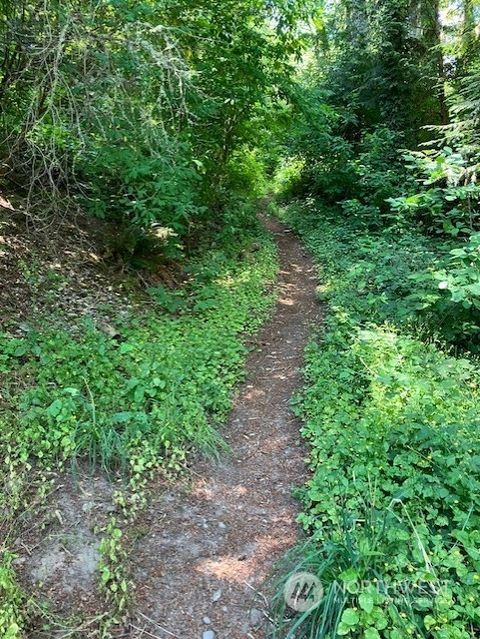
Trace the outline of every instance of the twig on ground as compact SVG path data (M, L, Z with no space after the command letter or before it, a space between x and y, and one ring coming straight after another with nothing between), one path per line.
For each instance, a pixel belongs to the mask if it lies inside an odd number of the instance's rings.
M163 632L176 639L182 639L179 636L166 629L156 622L143 613L139 613L139 617L140 616Z

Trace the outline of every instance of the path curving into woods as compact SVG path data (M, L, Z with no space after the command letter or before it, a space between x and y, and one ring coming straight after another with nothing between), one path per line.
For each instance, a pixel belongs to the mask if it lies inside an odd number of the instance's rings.
M300 369L304 350L313 324L320 321L320 308L315 296L316 280L313 263L294 234L276 220L268 219L265 223L276 239L280 255L279 298L274 312L257 337L257 348L250 356L247 364L248 378L238 391L230 418L222 433L231 448L232 454L218 462L203 460L195 461L190 482L161 491L151 503L141 525L145 532L133 548L134 579L136 583L136 609L129 635L136 638L226 639L265 638L267 622L261 595L262 584L276 562L296 541L299 531L295 521L299 506L292 496L292 488L306 480L305 451L300 440L299 424L290 411L289 402L301 382Z

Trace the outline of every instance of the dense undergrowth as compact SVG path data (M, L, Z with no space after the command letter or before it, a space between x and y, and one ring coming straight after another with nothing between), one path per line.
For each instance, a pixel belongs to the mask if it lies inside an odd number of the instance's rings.
M256 329L272 299L264 294L265 282L272 281L275 270L275 248L264 234L235 246L235 250L215 249L189 265L189 283L183 288L173 292L162 288L152 289L151 293L159 302L150 313L117 323L115 336L111 337L88 320L75 327L39 330L33 323L26 338L15 338L8 334L2 335L2 374L16 370L16 375L6 388L7 402L2 418L10 424L2 434L2 446L13 446L25 459L33 455L41 459L69 459L86 454L107 469L130 458L141 448L153 460L167 452L170 463L181 462L190 444L214 450L218 442L208 419L222 417L228 409L231 388L238 378L245 349L239 337ZM172 313L163 311L166 306Z
M7 516L0 526L3 537L0 543L0 637L20 637L21 619L28 606L15 582L8 545L14 539L15 519L28 507L25 494L34 473L74 468L87 457L92 467L100 466L109 473L121 471L129 483L132 502L126 503L123 495L118 505L126 507L129 517L134 516L135 501L150 470L160 467L175 473L183 468L188 453L199 450L212 455L227 449L215 428L229 409L233 386L241 378L246 351L245 338L257 329L268 312L274 297L272 285L277 267L275 247L270 237L257 226L233 239L230 235L184 267L189 276L183 288L172 290L159 288L149 291L157 304L147 306L144 313L119 321L112 336L87 319L61 329L60 321L32 321L27 336L19 338L7 333L0 335L0 366L2 400L0 418L0 450L4 463L1 477L0 508ZM119 524L111 521L102 548L107 548L106 564L116 563L102 566L102 580L117 608L125 607L125 596L117 597L119 589L127 590L128 583L120 572ZM39 480L37 492L48 493L48 480Z
M326 589L322 603L312 611L284 619L275 636L320 638L342 635L367 639L421 637L440 639L465 639L477 636L480 625L480 590L479 517L480 459L478 453L480 413L480 365L469 353L454 352L438 339L439 327L422 315L411 285L436 260L448 259L445 242L429 239L405 225L375 231L354 220L345 218L312 202L288 207L286 217L295 226L321 267L322 297L329 305L325 328L306 352L306 388L297 401L297 409L305 422L303 432L311 447L310 462L312 477L302 493L304 509L301 519L312 540L292 555L297 567L316 572ZM278 618L285 617L283 598L278 598Z

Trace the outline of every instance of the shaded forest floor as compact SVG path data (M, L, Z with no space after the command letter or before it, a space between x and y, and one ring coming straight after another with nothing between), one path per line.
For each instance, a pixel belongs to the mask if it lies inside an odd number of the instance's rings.
M291 492L306 476L298 422L290 412L289 402L300 381L299 368L312 323L319 319L314 266L290 231L275 220L266 220L270 236L261 231L239 240L234 257L214 254L213 274L190 291L193 301L184 315L174 311L149 328L149 316L158 312L145 288L165 281L163 275L121 273L106 253L104 241L92 242L92 229L66 224L62 234L52 237L46 230L24 234L19 220L3 224L1 237L3 359L1 424L5 434L16 419L19 447L35 455L34 443L26 438L33 414L55 418L41 426L47 437L63 422L85 420L85 410L70 413L52 410L68 382L69 393L91 395L97 411L84 428L118 419L117 431L122 431L130 403L139 401L124 393L112 398L121 405L102 404L82 353L76 362L68 360L84 342L82 322L94 322L95 342L83 344L92 362L105 351L127 355L138 335L125 328L134 316L141 318L144 351L131 362L119 359L120 380L144 367L147 359L154 366L157 351L147 352L159 330L169 329L157 348L175 348L178 330L185 334L185 352L172 352L172 360L188 363L208 380L185 378L178 390L178 404L162 417L181 430L181 413L190 413L193 402L204 403L201 413L194 413L191 441L174 443L173 455L162 460L158 443L153 442L155 462L146 455L134 457L129 473L92 473L88 460L92 447L67 454L61 450L43 453L32 468L24 458L16 462L15 470L2 476L1 504L8 515L0 526L3 569L12 581L11 601L6 602L27 637L97 637L108 631L119 637L263 637L270 619L262 586L278 559L295 543L299 531L295 522L298 507ZM244 375L245 339L248 343L247 378L236 393L228 423L215 436L203 424L203 412L214 425L230 413L232 389ZM39 370L44 346L54 352L54 365L43 381ZM275 287L272 280L273 270L271 234L278 248L280 268ZM29 394L46 382L45 399L31 399ZM146 371L147 382L171 363L159 361L155 372ZM202 455L202 438L214 437L215 455L209 443ZM22 473L26 474L12 493L10 485ZM257 337L247 338L269 316ZM88 379L82 392L76 373ZM44 333L57 336L59 341L44 340ZM196 346L196 330L206 347ZM112 371L100 369L100 380ZM208 288L207 304L201 295ZM147 465L138 473L138 463Z

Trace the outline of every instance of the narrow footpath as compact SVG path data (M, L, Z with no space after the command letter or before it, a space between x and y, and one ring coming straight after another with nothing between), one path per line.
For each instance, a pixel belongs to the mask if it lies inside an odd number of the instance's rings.
M279 278L279 298L275 312L257 337L257 349L249 356L247 381L238 391L231 416L222 433L231 448L231 455L222 458L220 462L200 460L194 463L191 481L161 493L151 504L141 526L149 532L137 542L133 557L137 607L129 635L136 638L183 639L264 639L268 625L268 615L262 594L262 585L276 562L296 541L299 531L295 521L299 506L292 496L292 488L303 483L306 477L305 450L300 440L300 425L289 409L290 400L301 383L300 369L304 350L313 324L320 321L320 308L315 295L316 282L314 266L294 234L277 221L269 219L265 223L278 242L281 267Z

